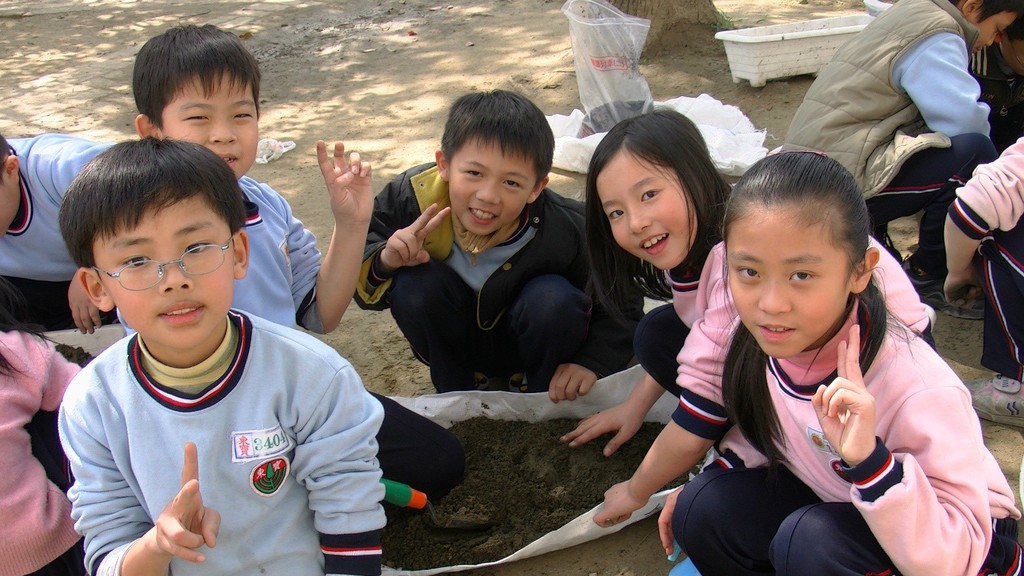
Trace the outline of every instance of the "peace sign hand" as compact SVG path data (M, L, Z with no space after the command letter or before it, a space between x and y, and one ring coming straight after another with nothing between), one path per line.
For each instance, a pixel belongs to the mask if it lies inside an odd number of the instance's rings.
M410 226L401 229L392 234L380 254L380 263L388 273L405 266L413 266L425 263L431 258L423 246L425 238L442 223L452 210L449 206L439 210L437 204L431 204Z
M839 343L837 369L838 377L827 386L820 386L813 397L812 402L826 439L848 465L855 466L864 461L875 449L875 400L864 384L859 361L860 341L859 326L855 324L850 329L847 341Z
M220 524L220 515L215 510L205 507L199 490L197 449L195 443L187 442L184 449L184 459L181 475L181 490L159 515L156 522L156 543L163 552L191 562L203 562L206 556L196 550L204 545L211 547L215 546Z

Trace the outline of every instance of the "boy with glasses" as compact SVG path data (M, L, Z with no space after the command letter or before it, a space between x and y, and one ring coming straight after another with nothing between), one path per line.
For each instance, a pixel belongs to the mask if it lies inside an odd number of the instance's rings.
M133 92L139 113L134 124L140 137L170 138L200 144L221 158L237 177L246 208L244 228L249 237L251 264L247 278L236 283L232 306L286 326L299 326L320 334L334 330L352 299L372 209L373 195L370 166L353 153L346 160L344 146L336 143L331 156L323 142L317 145L318 160L327 188L328 203L336 224L322 256L315 237L294 215L286 199L269 185L245 176L254 163L259 136L260 69L255 58L235 35L211 25L173 27L149 39L137 54L133 74ZM426 493L431 500L439 500L462 480L466 458L458 439L446 429L385 396L373 394L384 407L385 417L378 436L380 465L387 478L408 484Z
M116 145L90 163L72 183L59 213L60 228L91 302L101 310L117 309L138 334L120 341L91 362L67 389L59 418L61 438L76 480L69 492L76 529L85 535L86 564L91 574L271 574L380 574L379 530L385 525L376 438L384 409L364 388L352 366L328 346L309 335L232 309L234 283L247 275L250 241L243 226L247 212L236 179L225 162L201 146L168 140L145 139Z

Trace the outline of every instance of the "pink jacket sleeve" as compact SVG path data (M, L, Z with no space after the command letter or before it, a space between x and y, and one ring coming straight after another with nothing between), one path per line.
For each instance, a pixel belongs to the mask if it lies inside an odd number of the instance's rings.
M991 163L978 166L968 183L957 191L957 199L950 208L949 215L966 234L971 229L977 233L968 235L978 239L985 232L996 229L1006 231L1015 227L1024 211L1024 139L1021 139L1006 149L1000 157Z
M70 380L79 370L78 366L66 361L50 344L24 333L0 333L0 351L13 368L10 374L0 375L0 458L5 464L4 474L0 476L0 487L3 524L0 533L0 574L21 574L33 572L51 561L69 548L79 539L70 516L70 502L64 493L48 479L42 465L32 456L29 433L24 428L38 410L56 411Z
M886 447L900 464L902 478L873 500L856 487L851 487L852 500L889 556L906 574L977 574L989 551L992 518L1019 518L1020 514L1014 506L1013 494L993 456L985 447L981 429L972 407L969 394L944 365L930 370L929 362L915 362L916 374L905 374L906 363L889 367L879 377L889 389L906 389L900 382L916 379L930 379L931 385L912 385L917 391L906 396L890 397L880 396L876 401L897 405L881 411L877 425ZM935 382L951 382L943 387ZM920 359L925 355L919 351L916 356Z

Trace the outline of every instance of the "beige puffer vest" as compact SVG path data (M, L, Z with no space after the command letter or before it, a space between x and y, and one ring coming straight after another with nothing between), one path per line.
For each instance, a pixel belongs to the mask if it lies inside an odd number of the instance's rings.
M929 131L914 103L891 83L893 64L902 55L923 40L939 32L953 33L965 39L966 46L973 47L980 35L977 28L965 20L957 8L947 0L900 0L840 48L809 89L790 126L783 149L811 149L825 152L851 171L869 199L876 194L895 177L903 163L914 153L929 147L948 147L951 143L946 135Z

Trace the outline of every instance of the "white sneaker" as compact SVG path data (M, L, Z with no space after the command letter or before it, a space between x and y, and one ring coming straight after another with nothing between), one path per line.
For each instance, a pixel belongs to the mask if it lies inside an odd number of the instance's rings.
M1021 383L1010 378L998 374L989 378L964 382L971 393L973 406L980 417L993 422L1018 427L1024 427L1024 396Z

